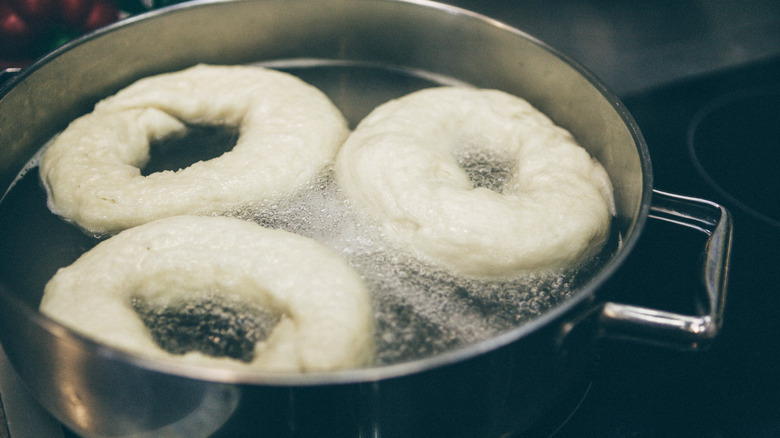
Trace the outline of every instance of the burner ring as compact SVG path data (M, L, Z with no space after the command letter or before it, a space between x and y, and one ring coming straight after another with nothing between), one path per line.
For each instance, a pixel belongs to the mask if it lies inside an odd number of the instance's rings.
M711 101L696 113L688 129L687 140L689 154L696 169L706 182L729 203L753 217L774 227L780 227L780 128L780 90L754 90L720 96Z

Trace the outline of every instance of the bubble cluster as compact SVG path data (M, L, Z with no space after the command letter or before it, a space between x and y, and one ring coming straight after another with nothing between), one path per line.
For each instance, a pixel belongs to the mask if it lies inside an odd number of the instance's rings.
M346 259L361 276L371 291L376 320L377 365L388 364L428 357L487 339L535 318L569 297L573 291L577 276L572 272L523 273L514 278L494 280L462 277L426 264L384 241L378 229L351 207L337 186L331 173L326 172L306 189L286 200L269 206L243 209L234 215L267 227L283 229L315 239ZM463 157L466 167L478 168L480 163L491 167L506 164L492 156L478 153ZM506 179L499 170L497 179L488 185L495 187Z
M265 339L279 320L279 316L268 311L236 303L231 303L216 297L209 297L198 300L183 302L173 306L161 306L135 297L131 304L148 328L156 344L168 352L175 354L185 354L193 350L215 357L228 357L249 363L254 359L254 344Z
M502 156L492 149L468 148L461 151L457 155L457 160L458 164L465 172L476 189L478 187L489 189L502 194L505 186L510 180L514 171L514 164L510 158Z

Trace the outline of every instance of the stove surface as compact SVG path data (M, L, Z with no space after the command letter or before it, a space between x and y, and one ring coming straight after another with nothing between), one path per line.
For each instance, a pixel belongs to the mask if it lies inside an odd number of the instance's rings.
M656 188L715 201L727 207L734 216L734 237L724 327L714 344L707 351L683 352L612 342L604 343L590 392L574 416L555 437L644 437L693 435L711 437L780 437L780 373L776 372L780 357L780 299L777 295L779 275L777 268L780 255L779 197L772 197L780 186L780 174L757 174L768 166L775 170L780 160L780 136L765 136L739 130L745 128L776 132L780 122L780 57L625 96L623 100L645 135L653 162ZM669 309L694 309L694 304L678 298L692 295L687 291L700 289L697 252L703 243L697 234L651 220L630 260L607 287L615 289L618 301ZM733 142L700 134L703 119L732 104L736 109L726 118L719 114L717 121ZM765 198L747 199L729 185L738 180L742 190L765 194ZM694 153L712 156L708 160L694 159ZM775 123L754 124L756 119ZM744 107L745 101L761 107ZM753 205L763 214L756 216Z
M775 0L752 0L747 2L736 0L645 0L641 1L597 0L443 0L448 3L501 20L533 36L579 62L592 71L616 93L622 96L690 78L780 55L780 3Z

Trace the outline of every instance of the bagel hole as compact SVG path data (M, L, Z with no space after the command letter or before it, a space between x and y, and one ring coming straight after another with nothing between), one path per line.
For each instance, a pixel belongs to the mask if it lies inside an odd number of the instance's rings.
M141 175L147 176L157 172L180 170L200 161L206 161L220 156L234 148L239 136L238 129L232 126L220 125L187 125L187 132L181 136L173 136L150 142L150 160L141 169Z
M130 302L145 326L149 329L154 342L161 348L173 354L180 355L193 351L199 352L212 357L226 357L249 363L254 359L255 344L266 339L280 320L280 314L237 302L231 303L213 298L207 298L197 301L188 301L169 306L164 306L136 297Z
M509 182L515 169L513 161L508 157L492 150L485 149L469 150L460 151L456 156L458 164L462 168L475 188L485 188L499 193L503 193Z

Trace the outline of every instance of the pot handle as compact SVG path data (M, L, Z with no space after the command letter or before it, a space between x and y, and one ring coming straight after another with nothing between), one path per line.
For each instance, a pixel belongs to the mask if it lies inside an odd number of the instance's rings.
M718 333L722 325L725 300L732 235L732 221L730 213L723 207L713 202L654 190L649 217L692 228L709 236L704 248L703 281L707 296L708 308L705 315L699 316L685 315L637 306L608 302L603 305L598 316L599 331L604 335L610 337L628 338L632 340L666 346L687 349L696 349L706 346Z

